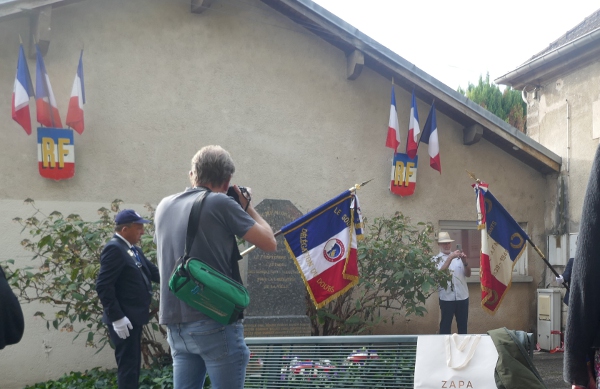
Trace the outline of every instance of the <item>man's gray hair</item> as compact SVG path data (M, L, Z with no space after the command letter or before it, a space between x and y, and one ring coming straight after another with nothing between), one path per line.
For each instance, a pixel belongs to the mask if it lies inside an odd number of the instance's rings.
M199 186L209 184L217 186L221 185L229 180L235 171L235 166L230 154L220 146L216 145L210 145L202 148L195 154L191 161L191 182L193 186Z
M124 224L119 224L114 227L115 232L120 232L126 227L130 227L134 224L132 223L128 223Z

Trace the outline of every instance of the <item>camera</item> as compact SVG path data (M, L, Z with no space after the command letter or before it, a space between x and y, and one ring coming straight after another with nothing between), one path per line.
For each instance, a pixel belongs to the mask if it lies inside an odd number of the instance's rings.
M230 197L234 199L237 203L241 205L240 199L238 195L233 186L229 186L228 190L226 194ZM242 195L247 199L249 204L251 199L250 196L249 192L246 187L240 186L238 186Z

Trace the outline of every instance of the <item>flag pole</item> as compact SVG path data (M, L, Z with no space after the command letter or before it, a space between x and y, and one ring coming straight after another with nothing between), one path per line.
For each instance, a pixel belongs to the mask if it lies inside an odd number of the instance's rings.
M527 236L527 241L541 258L549 269L550 269L555 276L556 278L561 277L555 269L549 262L542 252L541 251L534 243L528 235ZM466 171L469 176L479 184L481 183L481 180L477 178L476 177L472 172ZM567 289L565 290L569 291L569 287L566 281L563 280L562 284Z
M370 179L370 180L364 182L360 184L356 184L352 187L348 189L350 192L354 193L363 186L373 180L374 179ZM257 247L254 245L240 253L242 257L254 250ZM275 237L279 236L282 232L281 229L277 231L274 234Z

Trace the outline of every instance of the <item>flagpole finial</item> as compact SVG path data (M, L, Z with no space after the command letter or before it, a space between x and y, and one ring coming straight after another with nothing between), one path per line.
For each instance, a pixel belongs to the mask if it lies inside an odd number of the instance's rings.
M470 177L478 183L481 183L481 180L477 178L476 177L474 173L470 172L467 170L465 170Z
M394 77L392 77L392 85L394 85Z
M359 189L363 186L367 184L374 179L370 179L370 180L364 182L360 184L355 184L354 187L350 188L350 191L354 191L353 192Z
M23 45L23 43L21 35L19 33L19 39L20 45Z

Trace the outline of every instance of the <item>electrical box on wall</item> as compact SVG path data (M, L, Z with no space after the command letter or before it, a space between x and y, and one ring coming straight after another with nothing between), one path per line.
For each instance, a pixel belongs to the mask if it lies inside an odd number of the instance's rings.
M561 327L561 308L562 302L561 297L561 293L559 289L537 289L537 321L538 343L541 349L550 351L561 345L560 334L552 334L552 331L560 331Z
M575 256L577 244L578 233L572 233L570 234L569 235L569 258L574 258Z
M567 239L567 235L549 235L547 240L548 254L548 260L551 265L565 266L569 257L568 244Z

